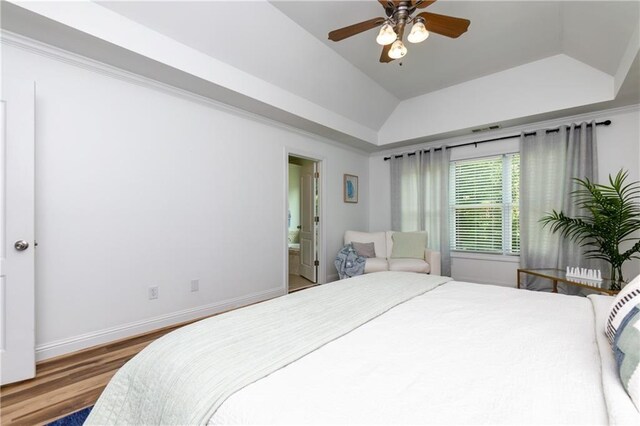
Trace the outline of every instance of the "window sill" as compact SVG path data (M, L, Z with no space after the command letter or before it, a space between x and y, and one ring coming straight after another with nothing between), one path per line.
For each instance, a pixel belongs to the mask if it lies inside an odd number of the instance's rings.
M517 255L505 255L499 254L479 253L459 251L451 251L451 259L464 259L477 260L492 261L512 263L519 263L521 258Z

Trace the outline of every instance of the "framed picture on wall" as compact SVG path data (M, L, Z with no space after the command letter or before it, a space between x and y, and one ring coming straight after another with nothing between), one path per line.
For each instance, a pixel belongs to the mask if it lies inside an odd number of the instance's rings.
M348 174L344 174L344 203L358 203L358 176Z

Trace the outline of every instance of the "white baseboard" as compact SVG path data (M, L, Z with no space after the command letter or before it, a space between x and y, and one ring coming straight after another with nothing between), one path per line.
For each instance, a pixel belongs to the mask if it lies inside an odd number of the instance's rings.
M327 278L326 282L329 283L329 282L338 281L339 279L339 275L337 274L330 274L332 275L328 275Z
M285 294L282 288L277 288L240 297L226 300L202 306L187 309L147 319L105 329L68 338L46 343L36 346L36 361L40 361L91 347L155 330L160 328L203 317L280 296Z

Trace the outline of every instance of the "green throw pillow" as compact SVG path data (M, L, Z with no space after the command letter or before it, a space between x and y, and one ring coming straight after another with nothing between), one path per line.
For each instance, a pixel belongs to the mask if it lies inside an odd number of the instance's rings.
M392 235L393 245L391 258L408 258L425 259L425 250L427 242L427 236L426 232L396 232Z

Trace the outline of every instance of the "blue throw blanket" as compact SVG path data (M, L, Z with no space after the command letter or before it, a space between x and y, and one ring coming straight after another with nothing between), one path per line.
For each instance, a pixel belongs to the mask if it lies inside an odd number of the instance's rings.
M340 279L344 279L363 274L364 273L366 258L358 255L356 251L351 244L346 244L339 252L334 262L336 268Z

